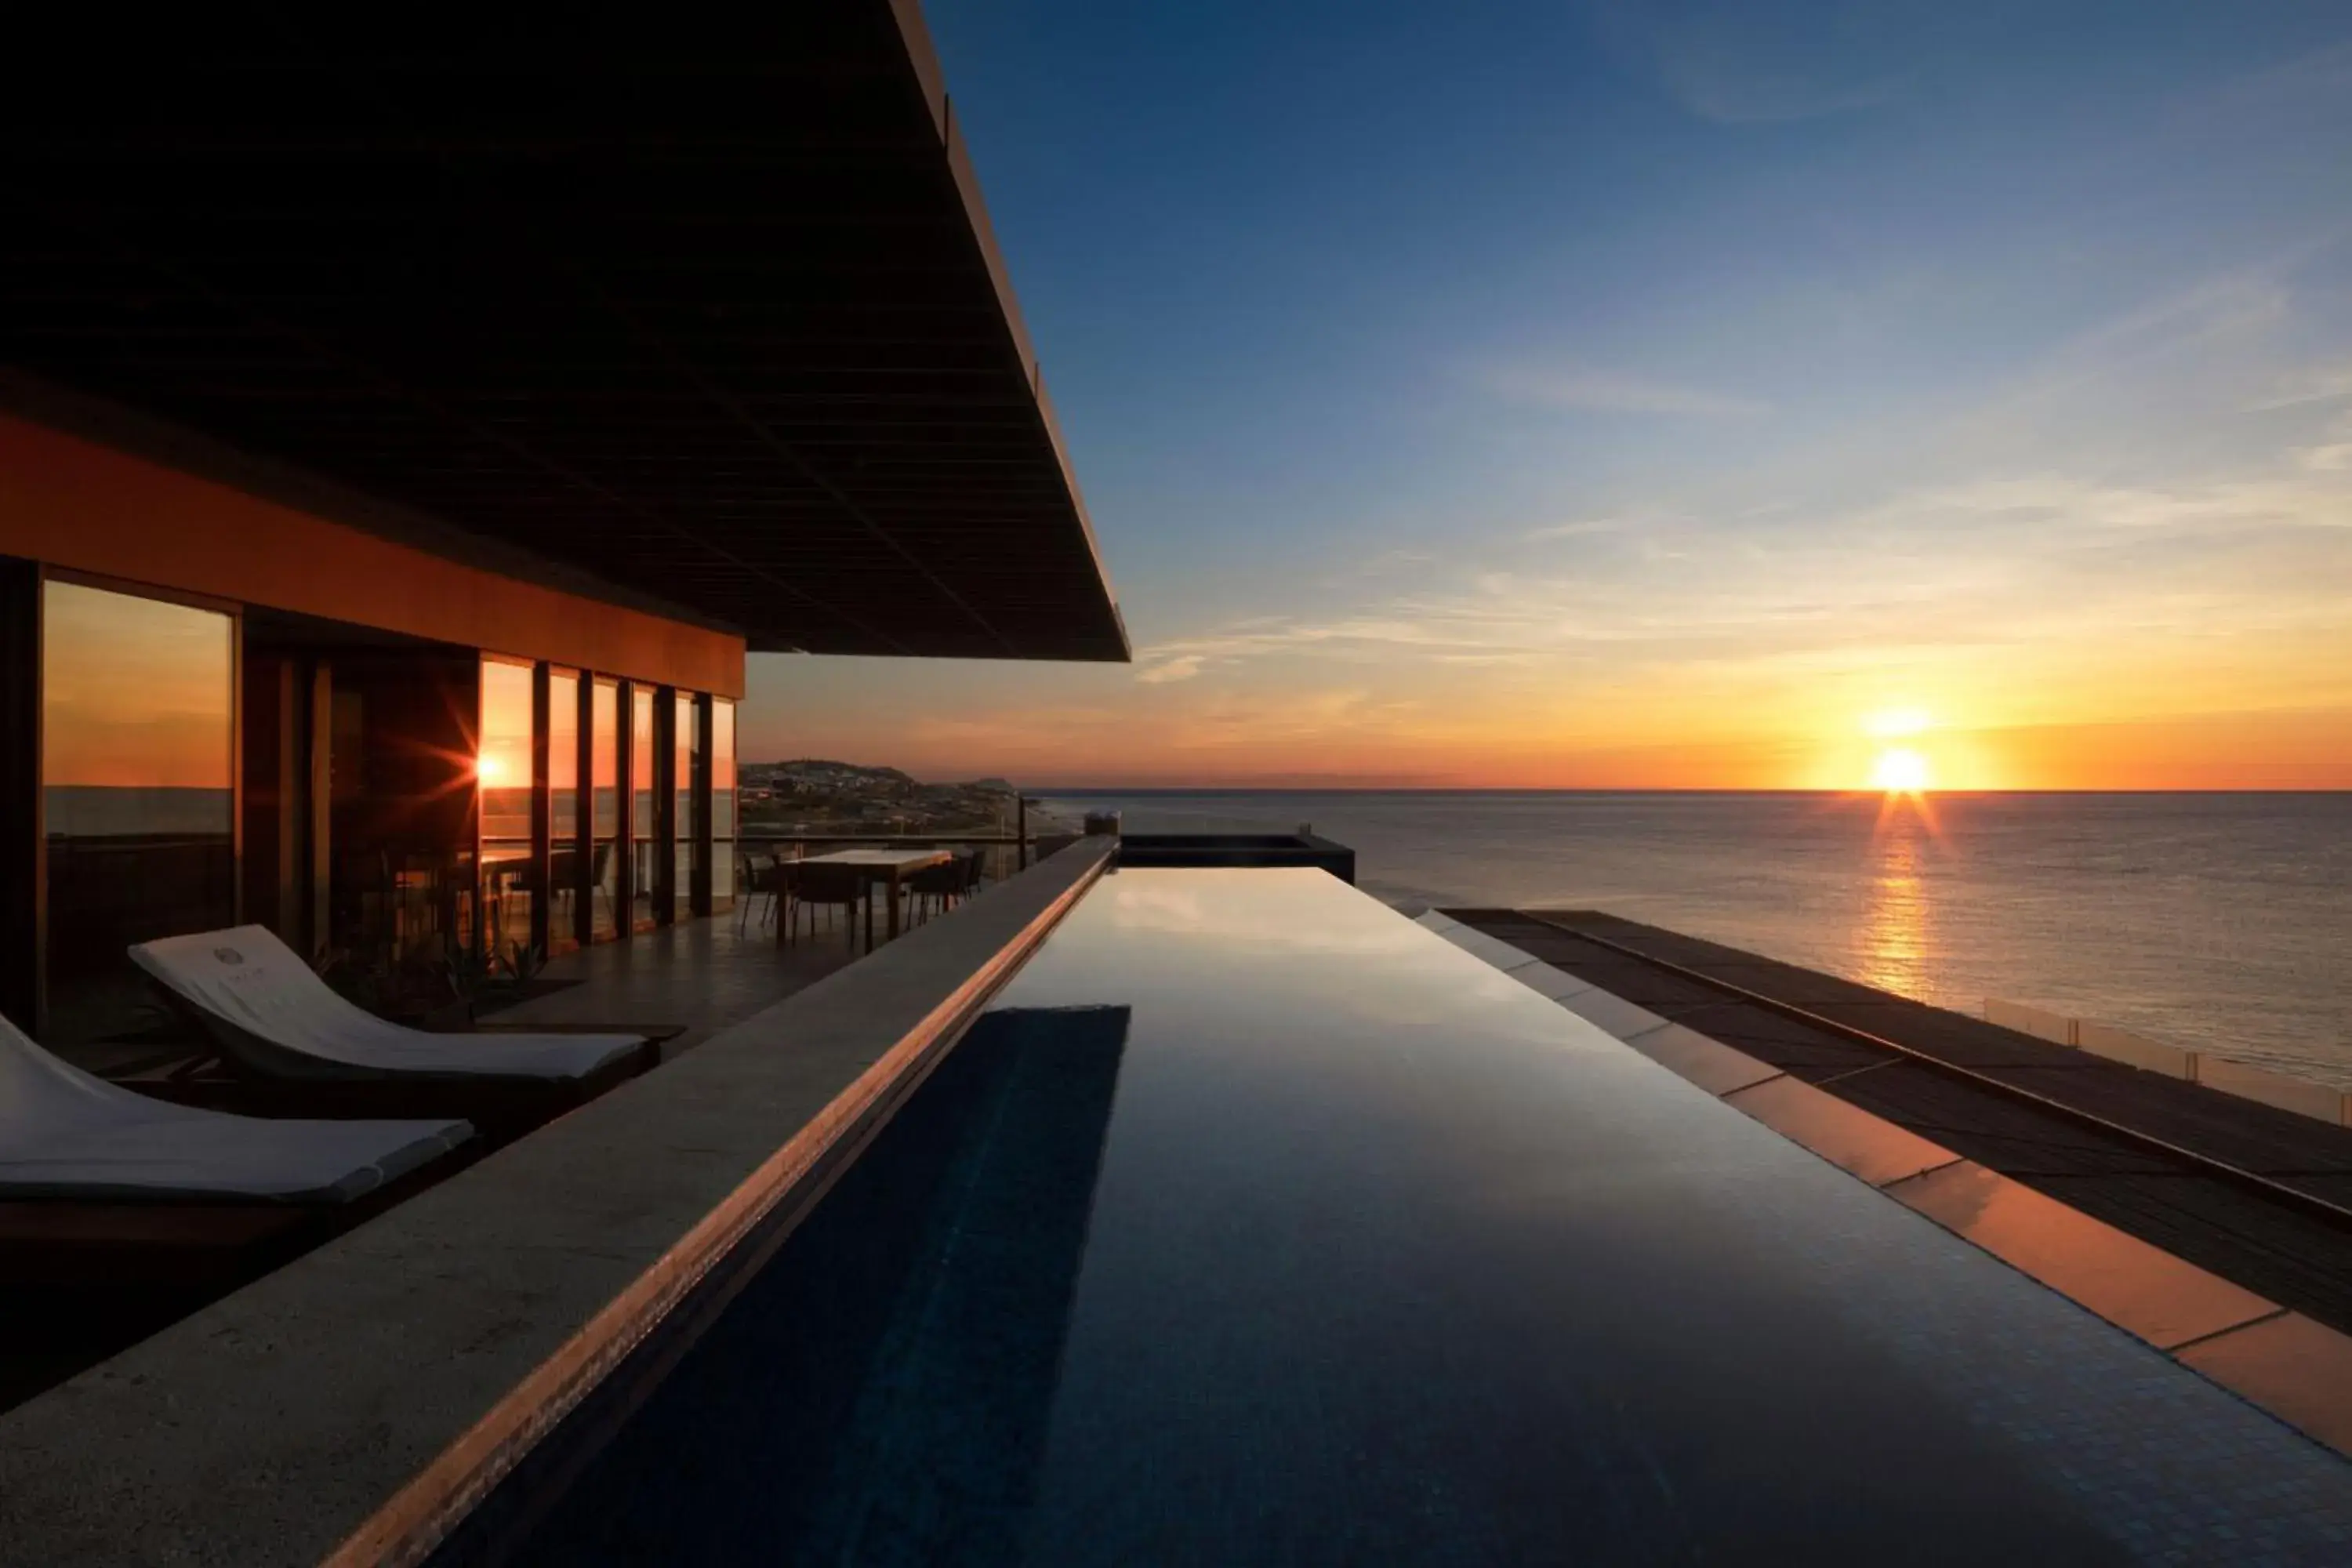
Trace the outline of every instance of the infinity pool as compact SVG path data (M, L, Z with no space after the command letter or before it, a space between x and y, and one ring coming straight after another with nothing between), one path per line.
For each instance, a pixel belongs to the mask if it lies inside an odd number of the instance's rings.
M1530 991L1320 871L1143 870L1100 881L822 1202L689 1348L618 1378L650 1390L603 1432L564 1434L572 1459L518 1474L502 1554L534 1563L2341 1563L2352 1559L2352 1467L1673 1076Z

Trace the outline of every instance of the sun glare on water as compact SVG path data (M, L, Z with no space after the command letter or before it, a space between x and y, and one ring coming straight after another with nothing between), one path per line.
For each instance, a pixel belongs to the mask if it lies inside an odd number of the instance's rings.
M1907 748L1893 748L1880 752L1874 764L1871 778L1871 787L1891 794L1917 795L1931 787L1931 771L1926 757L1917 751Z

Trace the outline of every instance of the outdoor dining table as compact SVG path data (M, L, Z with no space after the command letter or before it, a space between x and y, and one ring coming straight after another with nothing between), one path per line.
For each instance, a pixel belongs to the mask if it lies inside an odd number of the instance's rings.
M915 849L845 849L803 858L799 864L843 864L864 868L867 892L865 924L866 951L873 949L872 889L878 883L887 887L887 938L894 941L900 933L901 921L899 896L903 879L912 872L953 860L953 851L940 848Z

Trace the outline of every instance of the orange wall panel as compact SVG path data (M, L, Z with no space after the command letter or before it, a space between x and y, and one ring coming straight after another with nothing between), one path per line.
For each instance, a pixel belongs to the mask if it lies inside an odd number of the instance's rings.
M13 416L0 415L0 552L87 573L733 697L744 690L744 639L466 565Z

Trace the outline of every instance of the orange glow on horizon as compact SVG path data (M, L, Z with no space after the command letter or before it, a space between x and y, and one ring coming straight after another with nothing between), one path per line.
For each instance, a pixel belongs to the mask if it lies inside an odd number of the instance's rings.
M824 754L905 768L920 778L999 775L1038 786L1265 789L1786 790L1885 794L1880 758L1895 750L1917 753L1934 796L2008 791L2352 789L2352 700L2315 684L2303 702L2235 708L2218 693L2196 711L2162 711L2170 674L2160 667L2128 689L2092 690L2076 679L2012 680L1897 667L1850 675L1800 667L1759 677L1659 678L1586 689L1507 667L1414 667L1406 673L1305 670L1347 687L1286 687L1293 666L1139 685L1129 673L1072 675L1054 700L1007 700L993 668L877 672L893 683L882 695L844 683L824 662L755 664L754 699L743 708L741 753L749 760Z

